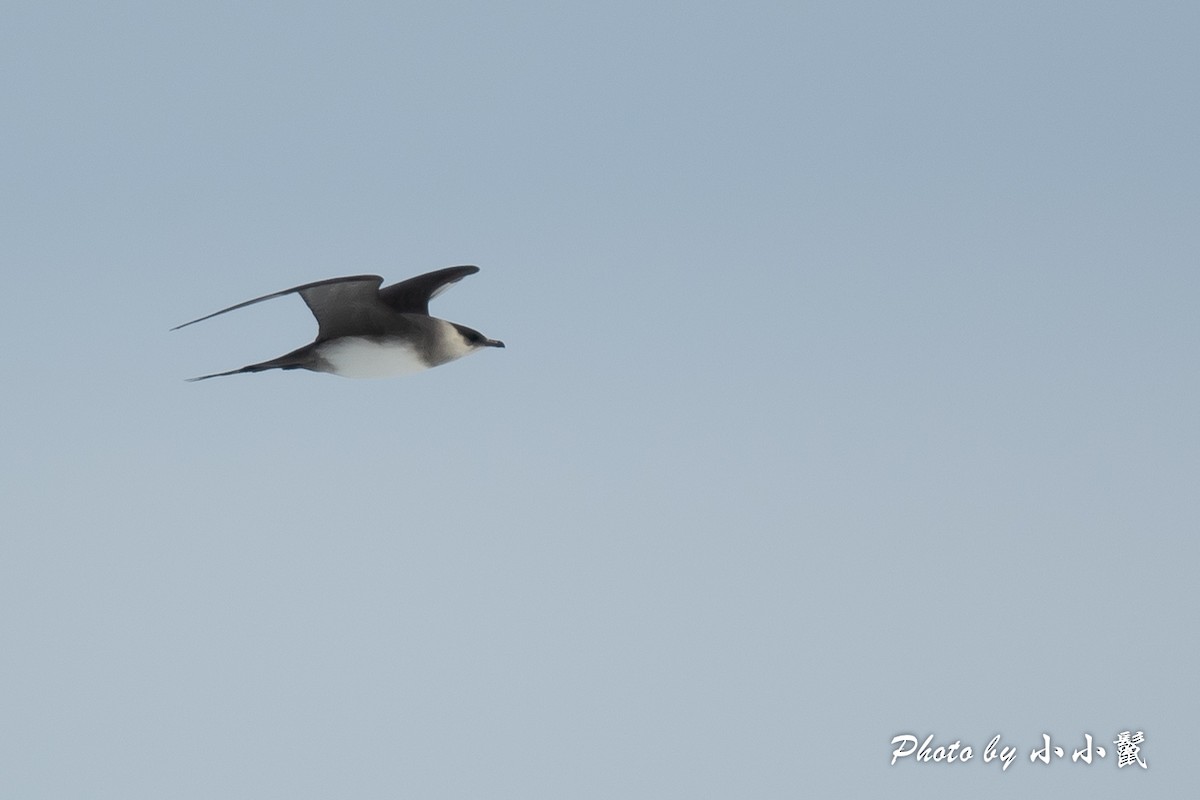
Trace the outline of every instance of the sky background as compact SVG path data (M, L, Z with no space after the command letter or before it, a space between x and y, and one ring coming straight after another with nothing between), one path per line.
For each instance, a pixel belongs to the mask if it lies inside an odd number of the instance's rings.
M1200 471L1200 227L1199 9L1192 3L15 3L5 3L0 31L0 263L0 367L0 796L19 798L417 798L1182 797L1199 784L1195 762ZM508 344L413 377L361 382L295 370L188 383L183 379L274 357L310 341L317 327L299 298L283 298L169 334L170 327L254 296L333 276L376 272L391 281L462 262L483 268L435 301L432 311ZM889 765L892 736L909 733L976 749L967 765ZM1113 737L1142 729L1148 770L1116 767ZM994 734L1020 750L1007 773L981 759ZM1069 760L1088 732L1110 755L1089 767ZM1068 754L1046 767L1028 760L1045 732Z

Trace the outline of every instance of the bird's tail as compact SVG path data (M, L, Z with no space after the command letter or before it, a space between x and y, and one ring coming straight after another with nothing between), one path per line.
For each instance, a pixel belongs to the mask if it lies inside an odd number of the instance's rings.
M186 379L189 382L193 382L242 373L251 373L274 369L286 370L304 368L310 368L314 362L313 347L309 345L277 358L228 371L204 375Z

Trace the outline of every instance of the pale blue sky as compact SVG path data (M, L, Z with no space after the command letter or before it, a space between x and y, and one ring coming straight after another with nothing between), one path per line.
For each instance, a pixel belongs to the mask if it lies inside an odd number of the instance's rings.
M1182 796L1194 786L1199 441L1198 10L1183 3L346 3L196 3L7 3L0 28L0 240L4 389L0 399L0 796L67 798L669 798ZM167 328L253 296L340 274L381 273L389 282L460 262L483 268L434 302L434 312L508 344L414 377L360 382L298 371L185 383L184 378L274 357L311 340L316 326L298 298L283 298L170 334ZM904 732L983 747L995 733L1021 748L1016 765L888 766L891 737ZM1069 748L1143 729L1149 770L1028 761L1044 731Z

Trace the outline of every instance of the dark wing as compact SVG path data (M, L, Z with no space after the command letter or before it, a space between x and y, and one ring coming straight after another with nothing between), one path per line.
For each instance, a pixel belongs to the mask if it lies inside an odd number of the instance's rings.
M322 280L266 295L240 303L172 328L176 330L219 315L267 300L298 292L312 312L319 325L318 339L330 338L346 328L355 333L361 326L361 321L373 316L372 312L380 309L379 288L383 281L382 277L373 275L363 275Z
M428 302L454 283L469 275L478 273L479 267L465 265L446 268L411 278L379 290L379 299L386 305L395 311L402 313L414 313L428 315Z

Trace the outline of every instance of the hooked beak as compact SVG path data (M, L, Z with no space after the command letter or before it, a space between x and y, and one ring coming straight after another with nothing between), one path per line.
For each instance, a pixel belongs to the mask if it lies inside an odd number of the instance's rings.
M503 341L496 340L492 339L486 339L484 343L486 346L502 348L505 348L505 345Z

